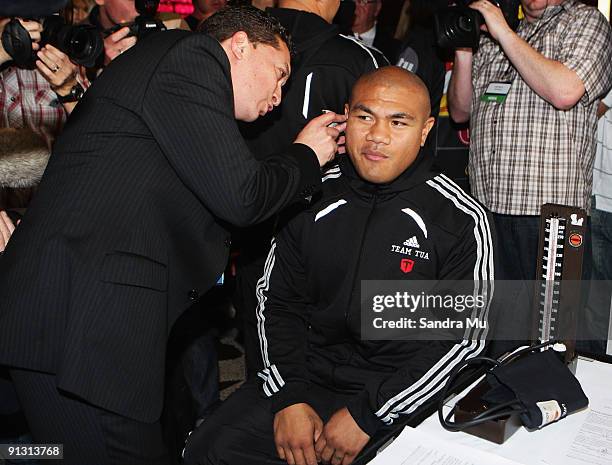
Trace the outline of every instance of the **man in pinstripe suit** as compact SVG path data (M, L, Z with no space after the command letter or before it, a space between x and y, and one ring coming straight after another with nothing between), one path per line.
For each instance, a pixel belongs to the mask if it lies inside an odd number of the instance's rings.
M246 7L229 9L210 19L204 34L173 30L154 34L114 60L78 104L56 145L34 202L14 234L0 262L0 364L8 365L36 443L64 443L64 464L79 465L150 465L167 463L167 452L162 442L159 419L162 408L166 338L176 318L216 281L226 265L229 247L227 223L245 225L260 221L317 189L320 183L320 166L334 156L339 129L326 127L345 118L334 115L320 118L307 127L286 151L262 163L254 160L240 136L235 120L251 121L273 109L281 100L281 88L290 73L288 40L281 25L261 11Z
M274 240L257 289L259 304L257 309L258 331L264 368L258 373L260 380L249 380L189 437L184 457L187 465L264 465L281 464L314 465L318 462L347 465L353 462L372 436L390 426L403 415L410 415L436 398L452 368L483 351L488 328L464 328L433 340L417 340L405 332L394 339L387 339L392 331L377 333L375 341L362 331L362 282L367 281L429 281L441 293L452 280L467 280L472 292L483 296L482 305L474 309L480 321L486 322L492 296L491 281L494 277L492 233L486 211L448 178L432 170L432 159L421 149L433 124L427 88L417 76L399 67L385 67L361 77L354 86L347 112L346 148L350 158L345 157L325 174L322 195L287 225ZM414 315L423 316L420 307Z

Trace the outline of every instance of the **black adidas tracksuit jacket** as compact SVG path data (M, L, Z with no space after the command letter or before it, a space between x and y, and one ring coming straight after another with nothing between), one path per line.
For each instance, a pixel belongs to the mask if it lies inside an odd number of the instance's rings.
M470 330L463 341L362 341L360 337L360 286L362 280L467 280L488 281L494 278L492 230L485 210L447 177L434 172L422 157L397 179L388 185L371 185L357 176L350 161L345 156L338 166L325 173L322 196L288 224L273 242L257 292L259 303L257 311L260 346L265 368L258 374L263 380L263 391L272 399L274 412L290 405L305 401L308 383L317 383L343 394L353 394L347 407L359 426L371 436L383 424L389 425L401 414L409 414L439 392L449 372L462 360L478 355L484 348L483 330ZM410 271L400 265L404 255L401 247L406 242L419 248L422 258L412 255L413 265Z

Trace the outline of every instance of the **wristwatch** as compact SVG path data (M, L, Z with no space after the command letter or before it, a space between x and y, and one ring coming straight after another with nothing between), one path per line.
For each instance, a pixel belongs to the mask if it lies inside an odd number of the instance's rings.
M67 95L64 96L58 95L57 99L59 103L63 104L64 103L75 102L81 99L85 91L81 85L78 83L72 87Z

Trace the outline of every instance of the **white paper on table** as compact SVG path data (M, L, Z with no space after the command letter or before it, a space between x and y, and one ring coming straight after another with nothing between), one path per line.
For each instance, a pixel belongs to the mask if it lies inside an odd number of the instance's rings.
M561 463L565 465L608 465L612 464L612 402L607 405L601 405L588 411L577 433L571 442L554 455L550 463Z
M517 462L482 451L445 441L413 428L405 427L401 434L381 453L373 460L368 465L522 465Z
M558 422L548 425L540 430L528 431L522 427L503 444L499 445L465 433L447 431L441 428L436 412L417 427L422 432L443 441L470 449L483 451L528 465L612 465L612 454L606 458L603 452L607 448L606 444L600 444L601 452L604 458L603 462L591 461L588 457L579 459L575 448L571 454L574 458L568 456L571 447L577 440L579 445L586 436L578 434L592 412L609 412L606 406L612 406L612 394L609 389L612 384L612 365L580 358L578 363L576 376L589 400L589 408L572 414ZM455 399L448 404L453 404Z
M609 389L612 384L612 366L599 362L579 359L577 376L589 400L589 409L574 416L580 420L571 430L571 438L565 433L561 441L562 446L551 450L543 460L547 463L553 465L559 464L568 465L612 465L612 396Z

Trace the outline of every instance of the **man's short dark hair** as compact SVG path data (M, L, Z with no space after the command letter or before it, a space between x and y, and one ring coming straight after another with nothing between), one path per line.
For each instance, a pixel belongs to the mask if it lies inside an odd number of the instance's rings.
M292 46L290 35L276 18L261 10L249 5L226 7L220 10L201 23L198 29L199 31L210 35L217 40L221 42L231 37L237 32L242 31L246 33L249 41L255 45L260 43L266 45L279 49L280 45L279 39L286 44L291 54Z

